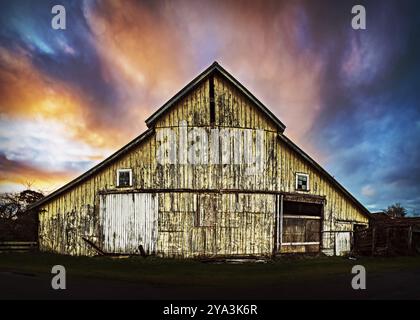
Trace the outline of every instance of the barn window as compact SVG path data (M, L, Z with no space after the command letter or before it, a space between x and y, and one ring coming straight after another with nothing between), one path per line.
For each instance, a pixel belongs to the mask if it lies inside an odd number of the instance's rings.
M309 175L307 174L301 173L297 173L296 176L296 190L303 191L309 191Z
M117 172L117 187L131 187L132 185L132 170L130 169L118 169Z

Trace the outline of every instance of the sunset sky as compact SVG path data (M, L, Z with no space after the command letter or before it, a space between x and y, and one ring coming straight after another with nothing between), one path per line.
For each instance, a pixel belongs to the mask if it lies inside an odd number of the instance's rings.
M412 212L420 213L420 5L413 1L198 1L7 1L0 3L0 192L20 191L29 183L34 188L50 192L79 175L145 130L144 120L193 78L216 60L263 102L287 127L285 133L322 165L371 211L383 209L392 203L400 202ZM364 4L367 12L367 30L352 30L351 25L351 7L356 4ZM56 4L63 4L67 13L67 30L54 30L51 26L51 8Z

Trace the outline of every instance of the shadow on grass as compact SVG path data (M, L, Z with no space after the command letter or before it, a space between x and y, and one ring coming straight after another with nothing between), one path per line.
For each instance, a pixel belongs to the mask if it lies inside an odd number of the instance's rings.
M315 257L298 259L282 258L270 261L263 264L258 263L230 264L213 264L203 263L195 260L166 259L154 257L143 258L139 257L131 257L120 259L105 257L79 257L67 256L44 253L5 253L0 255L0 270L6 271L50 274L53 265L65 265L68 277L75 276L137 282L163 286L170 285L222 287L229 286L245 287L267 285L274 282L279 283L292 281L297 279L301 281L321 279L325 277L350 274L352 266L360 264L366 267L370 273L398 270L420 269L420 257L395 257L389 258L365 257L355 260L339 257Z

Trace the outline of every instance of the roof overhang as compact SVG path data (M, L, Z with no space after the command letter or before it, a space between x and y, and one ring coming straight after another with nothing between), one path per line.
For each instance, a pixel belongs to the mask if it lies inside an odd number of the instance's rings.
M365 216L366 218L370 219L371 217L370 211L365 207L348 191L332 176L324 169L314 160L306 153L287 137L283 133L278 134L279 139L285 143L288 146L302 157L313 167L325 177L326 177L328 181L338 189L354 203L356 207L358 207Z
M85 181L95 174L99 172L103 168L124 154L131 150L136 146L140 144L143 140L152 134L154 130L152 129L148 129L126 145L104 160L86 172L70 182L43 198L29 206L27 210L33 209L47 202L56 196L68 190Z

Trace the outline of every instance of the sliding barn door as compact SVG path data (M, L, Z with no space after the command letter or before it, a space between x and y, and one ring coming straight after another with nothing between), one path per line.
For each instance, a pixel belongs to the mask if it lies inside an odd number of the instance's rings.
M157 239L157 195L148 193L114 193L112 194L105 194L100 196L100 210L103 240L103 250L108 253L115 253L134 254L139 253L140 244L147 253L151 253L155 252Z

